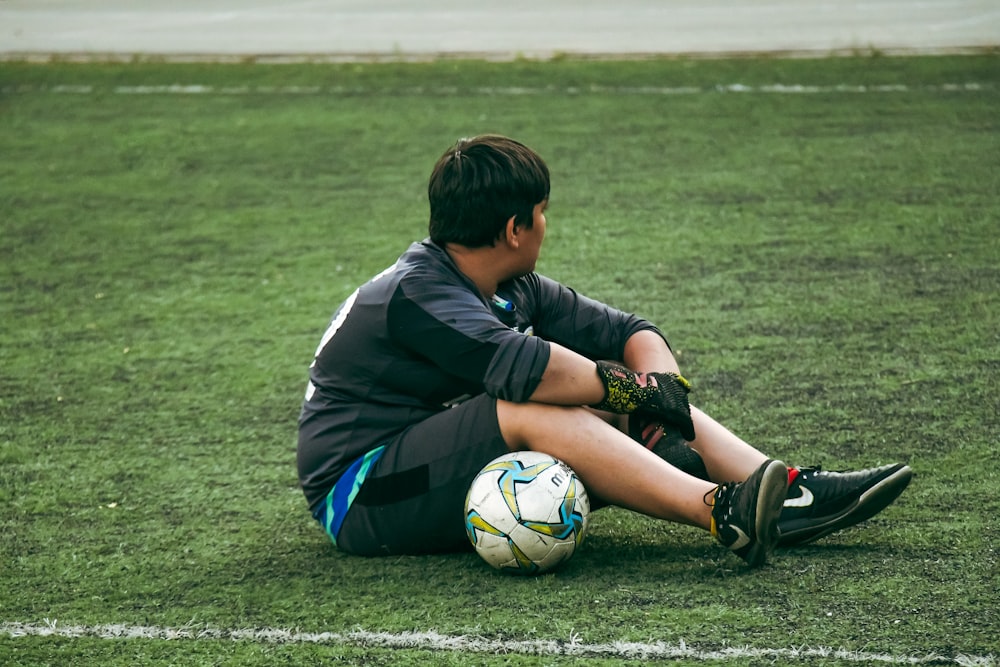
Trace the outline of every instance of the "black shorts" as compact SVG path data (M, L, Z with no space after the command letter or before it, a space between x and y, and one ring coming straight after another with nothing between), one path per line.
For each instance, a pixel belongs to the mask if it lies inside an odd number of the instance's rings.
M337 546L347 552L361 555L424 554L471 549L464 527L464 503L468 489L477 473L494 458L509 451L500 431L495 398L482 394L412 426L387 443L381 456L373 465L346 514L336 539Z

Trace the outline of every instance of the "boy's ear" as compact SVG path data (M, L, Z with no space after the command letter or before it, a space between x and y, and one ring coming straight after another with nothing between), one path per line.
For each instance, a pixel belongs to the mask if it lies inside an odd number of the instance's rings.
M519 238L518 233L519 229L516 224L515 221L516 216L511 216L506 223L505 230L505 239L508 246L516 249L519 245Z

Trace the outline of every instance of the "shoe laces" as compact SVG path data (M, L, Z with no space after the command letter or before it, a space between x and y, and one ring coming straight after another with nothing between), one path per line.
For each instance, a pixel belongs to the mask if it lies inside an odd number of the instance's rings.
M717 536L717 525L724 522L732 512L732 504L730 501L740 484L736 482L729 482L727 483L719 484L716 488L709 491L704 494L703 499L704 504L712 508L710 529L712 536Z
M820 464L816 466L798 466L797 469L800 475L805 475L807 478L819 476L826 476L840 471L832 471L824 470Z

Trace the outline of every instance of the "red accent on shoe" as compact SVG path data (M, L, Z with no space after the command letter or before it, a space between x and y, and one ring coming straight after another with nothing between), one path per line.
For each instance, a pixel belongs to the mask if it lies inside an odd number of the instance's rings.
M799 469L792 467L788 467L788 481L789 487L793 483L800 473Z

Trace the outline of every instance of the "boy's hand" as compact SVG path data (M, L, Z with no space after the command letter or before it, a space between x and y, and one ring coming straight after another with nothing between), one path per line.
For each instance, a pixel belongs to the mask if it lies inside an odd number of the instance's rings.
M666 372L639 373L619 364L603 361L597 361L597 373L605 388L605 399L591 407L621 414L632 413L647 414L677 427L686 440L693 441L695 434L687 396L691 387L690 383L680 375Z

